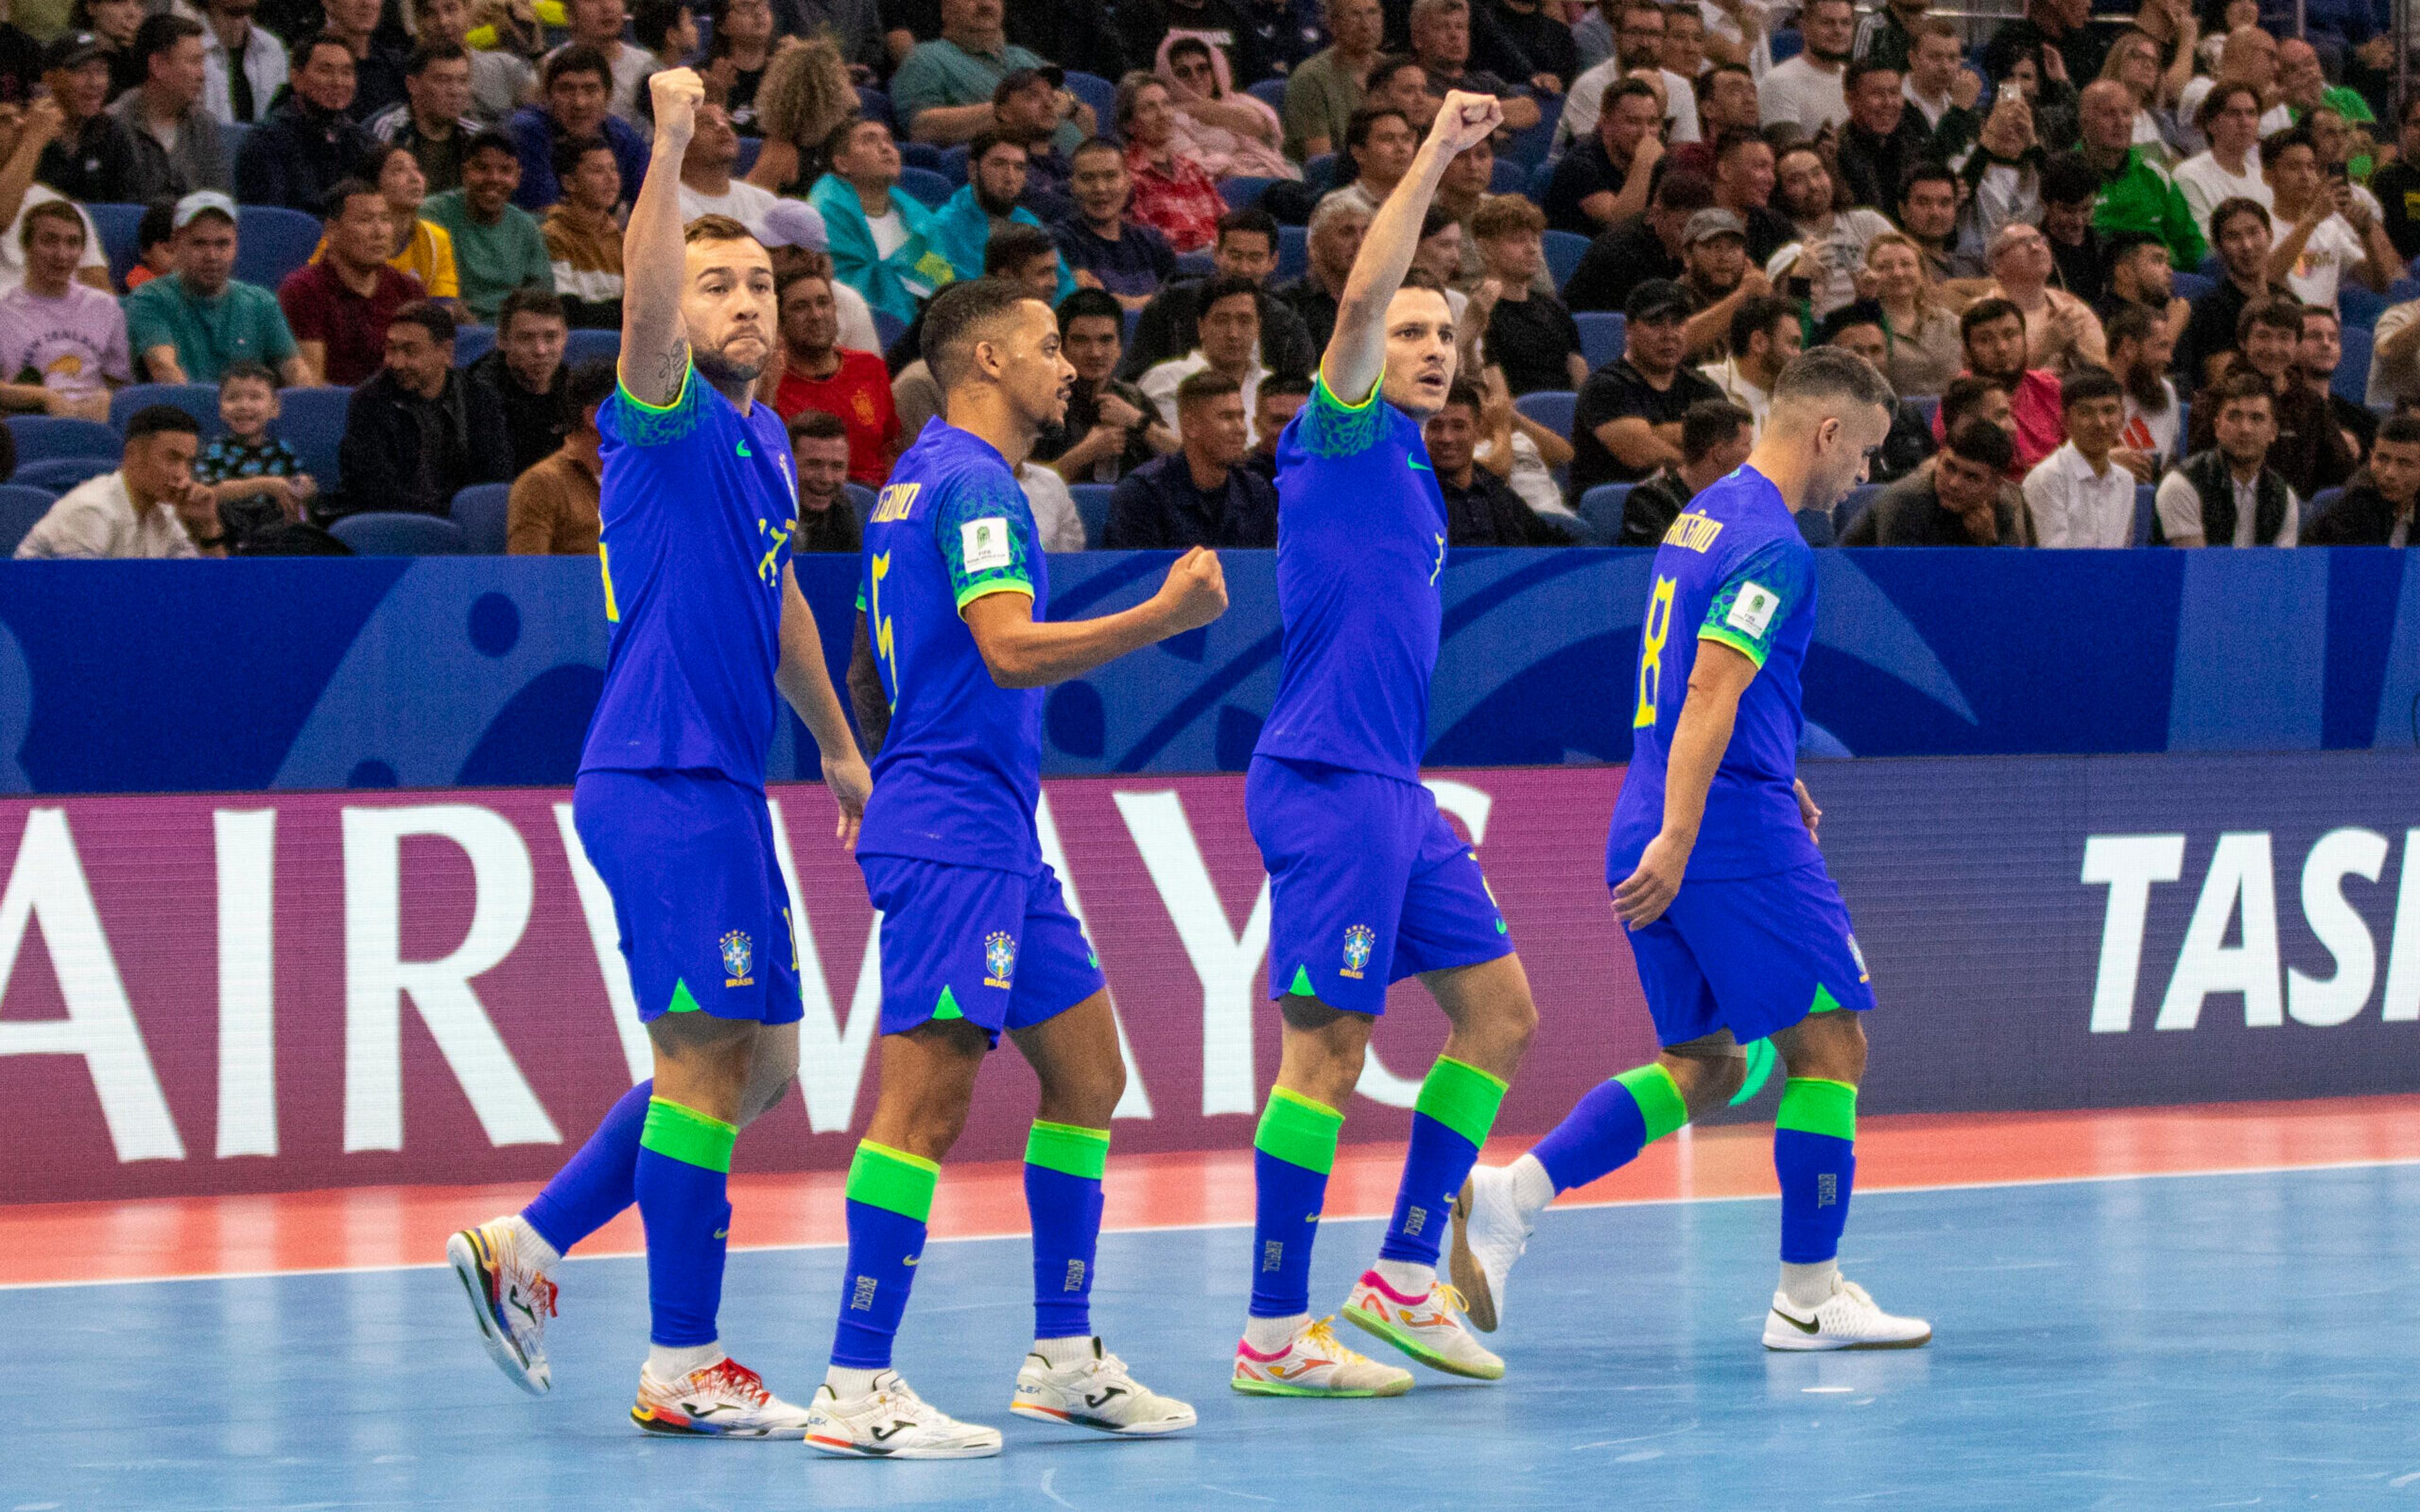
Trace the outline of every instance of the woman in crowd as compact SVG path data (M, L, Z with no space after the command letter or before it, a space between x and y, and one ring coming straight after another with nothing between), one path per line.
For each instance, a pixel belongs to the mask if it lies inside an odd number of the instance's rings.
M1886 344L1885 375L1901 396L1935 396L1964 368L1964 358L1958 316L1942 303L1924 275L1921 252L1911 239L1895 230L1878 236L1867 246L1866 266L1885 318L1884 328Z
M375 148L363 164L364 176L377 186L388 208L395 242L389 265L418 279L430 298L452 301L459 299L458 272L450 232L418 215L427 193L427 178L410 147L396 145ZM310 259L317 263L326 253L325 235Z
M754 102L764 145L746 180L778 194L802 198L830 165L824 160L824 145L834 130L859 113L860 101L846 66L830 36L820 34L806 40L785 40L766 69Z
M2154 38L2137 29L2121 34L2107 54L2100 77L2123 84L2137 102L2132 139L2157 166L2169 167L2186 156L2174 135L2173 108L2183 86L2192 75L2190 51L2180 51L2175 66L2163 68L2163 47Z
M1227 208L1212 177L1179 149L1176 134L1176 112L1168 85L1153 73L1130 71L1119 85L1114 108L1116 130L1125 142L1125 162L1133 187L1128 213L1132 219L1159 232L1179 255L1209 248L1215 239L1217 224Z
M1261 100L1233 90L1225 54L1198 36L1172 33L1161 42L1156 60L1156 75L1168 87L1174 109L1173 136L1178 154L1198 164L1216 181L1240 176L1283 178L1296 178L1300 172L1281 152L1282 128L1278 114Z

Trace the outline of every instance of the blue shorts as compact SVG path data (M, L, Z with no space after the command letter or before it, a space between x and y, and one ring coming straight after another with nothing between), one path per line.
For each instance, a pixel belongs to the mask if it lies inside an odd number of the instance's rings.
M1247 820L1272 882L1269 995L1308 995L1333 1009L1373 1016L1382 1014L1389 983L1420 973L1481 964L1512 953L1508 929L1473 855L1440 815L1433 795L1420 784L1343 768L1255 756L1249 766L1246 790Z
M880 912L881 1034L898 1034L937 1019L960 1018L985 1030L995 1046L1001 1030L1019 1030L1045 1023L1107 987L1097 956L1064 903L1059 880L1047 863L1033 875L900 856L861 855L858 857L874 907Z
M587 857L611 893L624 954L643 1023L671 1012L702 1011L718 1018L783 1024L800 1020L802 1010L787 890L779 867L765 795L707 772L597 770L581 773L574 787L574 825Z
M1742 1044L1769 1037L1823 1010L1870 1010L1875 1001L1838 888L1820 863L1755 878L1684 882L1668 909L1653 922L1630 933L1630 943L1660 1044L1670 1046L1729 1029Z

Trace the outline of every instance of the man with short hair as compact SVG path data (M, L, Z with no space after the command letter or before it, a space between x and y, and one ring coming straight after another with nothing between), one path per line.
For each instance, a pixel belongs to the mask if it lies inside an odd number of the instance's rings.
M385 16L384 0L321 0L322 33L344 43L355 64L356 90L349 108L357 121L371 117L405 99L403 82L404 48Z
M556 292L563 299L570 324L576 329L619 330L623 299L622 230L616 212L621 196L619 172L611 147L600 136L566 141L557 147L553 164L563 194L540 223Z
M1442 97L1453 91L1485 94L1497 98L1507 129L1518 131L1536 125L1543 116L1536 100L1516 93L1512 84L1490 73L1470 67L1471 15L1468 0L1414 0L1409 12L1410 52L1428 73L1431 93Z
M431 194L460 188L466 144L481 131L480 123L471 117L473 68L470 53L458 42L424 40L409 56L404 70L405 100L380 113L365 124L372 139L383 145L401 145L409 148L421 168Z
M1258 290L1262 367L1270 372L1308 373L1317 356L1303 317L1267 285L1277 268L1279 238L1277 224L1265 210L1248 208L1230 211L1219 219L1212 251L1214 270L1212 280L1186 279L1168 285L1145 306L1137 320L1133 338L1120 365L1120 374L1137 381L1152 366L1188 352L1200 344L1198 322L1204 289L1216 279L1241 278Z
M1048 61L1005 39L1003 0L939 0L939 36L912 48L891 79L889 91L899 121L912 140L946 146L966 142L993 124L993 97L1002 80L1018 69L1050 69ZM1089 106L1076 104L1053 134L1056 147L1067 152L1099 129Z
M2022 487L2039 546L2046 548L2119 548L2133 544L2136 476L2111 459L2123 424L2123 389L2104 368L2086 367L2071 373L2062 380L2060 396L2066 440L2028 472Z
M2304 310L2297 366L2306 388L2321 401L2330 418L2342 434L2357 465L2366 460L2380 426L2380 417L2365 406L2345 399L2334 391L2333 378L2342 360L2341 329L2339 318L2334 311L2307 305Z
M1653 548L1659 546L1673 521L1700 492L1745 462L1753 446L1762 417L1728 399L1693 402L1682 419L1681 462L1659 469L1652 477L1633 487L1624 501L1620 546Z
M1882 490L1855 516L1838 542L1844 547L1950 547L2022 545L2020 523L2004 478L2016 458L2013 444L2006 432L1987 419L1970 416L1960 423L1928 466Z
M504 127L521 167L513 202L532 213L546 208L562 195L551 165L556 147L565 141L602 137L614 152L625 196L637 195L648 167L648 145L636 129L611 111L613 73L608 60L597 50L576 41L549 54L541 69L539 100L516 110Z
M506 296L496 317L496 345L468 367L472 402L494 409L503 418L512 455L512 475L516 477L558 450L578 423L563 357L569 329L560 299L537 287L522 287Z
M318 215L334 183L358 174L374 144L349 114L356 92L355 58L347 42L324 33L295 43L290 95L247 135L237 156L236 192L244 204L280 206Z
M26 274L23 285L0 297L0 406L12 410L107 421L113 390L132 380L126 318L115 299L76 280L87 240L84 222L73 205L54 199L28 205L23 216L21 235Z
M742 224L760 242L769 245L774 237L768 220L780 199L768 190L735 177L741 150L739 135L727 110L710 100L700 112L697 126L680 167L681 212L687 221L706 215L722 215Z
M2161 468L2181 458L2178 393L2166 375L2173 360L2174 344L2167 324L2150 310L2137 304L2115 315L2106 329L2111 369L2125 392L2125 415L2116 456L2143 483L2154 482Z
M1234 382L1239 389L1249 445L1249 417L1260 381L1270 371L1261 363L1259 324L1262 292L1257 285L1240 277L1222 274L1200 289L1199 345L1186 356L1156 363L1142 374L1136 385L1158 409L1163 424L1182 437L1182 416L1177 392L1185 379L1206 370Z
M2415 499L2420 499L2420 417L2398 413L2381 424L2367 465L2349 481L2337 501L2301 530L2301 543L2313 546L2366 546L2402 548L2413 544L2412 521Z
M881 486L905 441L891 391L890 376L880 354L840 347L838 314L830 278L813 269L799 270L781 280L777 287L782 373L769 399L776 412L790 420L812 409L840 417L849 446L847 474L851 480L872 487Z
M1076 99L1041 69L1018 69L1005 76L994 92L992 132L1017 145L1026 152L1026 182L1018 202L1047 226L1076 212L1071 191L1072 163L1070 152L1062 152L1056 145L1057 131Z
M1849 116L1837 150L1839 172L1852 202L1886 212L1898 205L1901 184L1917 162L1931 152L1931 133L1907 107L1900 70L1869 61L1850 63L1844 71L1844 91Z
M227 366L240 362L256 363L272 369L287 387L318 384L317 371L303 360L276 297L267 289L231 278L238 244L235 205L222 194L203 190L178 201L172 217L175 271L148 281L124 298L131 346L155 383L215 383Z
M2257 300L2274 297L2291 298L2291 291L2271 274L2273 238L2270 211L2260 203L2248 199L2229 199L2212 210L2211 239L2222 262L2225 277L2212 290L2191 301L2189 316L2177 342L2176 371L2187 386L2196 388L2207 380L2210 360L2236 346L2239 322L2245 308Z
M135 147L127 131L108 109L111 71L107 54L91 32L70 32L52 40L44 54L43 85L55 107L54 134L41 148L36 174L38 180L65 197L84 203L123 203L132 197L136 172Z
M2269 271L2306 304L2335 310L2343 276L2349 273L2373 291L2382 294L2405 265L2368 206L2357 194L2346 193L2341 200L2321 178L2311 134L2306 125L2267 137L2261 145L2262 174L2273 193L2273 214L2285 228L2270 255Z
M905 323L914 320L920 303L957 277L948 258L939 250L931 211L897 188L902 166L898 147L885 122L852 119L834 131L830 142L830 169L814 184L808 201L825 219L836 277L864 297L870 306Z
M2297 545L2301 497L2278 470L2269 465L2271 447L2278 437L2277 394L2270 381L2257 372L2234 372L2196 399L2195 431L2204 433L2203 407L2213 414L2206 428L2209 440L2162 482L2154 498L2158 535L2172 547Z
M1567 546L1573 540L1562 529L1543 519L1493 470L1477 464L1477 446L1482 435L1482 397L1479 387L1466 378L1457 378L1449 390L1446 404L1422 426L1422 435L1446 508L1449 548Z
M1344 285L1371 220L1371 214L1350 199L1327 195L1313 210L1306 234L1307 265L1301 276L1273 290L1274 297L1300 316L1313 349L1320 349L1332 332Z
M1802 349L1803 333L1795 306L1767 292L1740 301L1728 318L1728 357L1700 370L1723 398L1748 417L1750 445L1759 438L1769 408L1771 391L1781 371Z
M2055 84L2072 85L2097 79L2108 43L2091 28L2091 0L2028 0L2021 17L2004 22L1993 33L1985 53L1985 72L1994 81L2008 78L2018 58L2029 58L2034 62L2047 99Z
M1385 14L1379 0L1322 0L1330 44L1288 74L1283 101L1284 151L1292 161L1302 162L1337 150L1355 113L1362 107L1371 70L1377 61L1384 38Z
M1987 298L1971 306L1961 316L1961 334L1966 356L1966 372L1993 379L2008 393L2015 431L2019 465L2029 471L2065 441L2063 394L2059 378L2049 371L2027 367L2025 329L2022 312L2006 299ZM1942 423L1936 415L1934 436L1940 439Z
M984 264L984 252L996 229L1014 224L1042 230L1041 219L1021 204L1028 175L1028 154L1019 143L987 129L969 144L968 180L934 216L935 244L962 278L978 276ZM1074 281L1063 266L1052 305L1076 288Z
M134 169L129 195L136 203L177 198L199 189L230 190L234 183L217 123L202 106L206 71L203 25L184 16L164 13L147 17L132 46L145 71L145 82L120 98L110 109L134 147Z
M2199 75L2186 82L2179 95L2174 115L2184 147L2196 152L2207 144L2200 113L2209 97L2224 85L2244 85L2253 88L2257 111L2252 134L2254 140L2295 124L2294 113L2278 92L2278 40L2259 24L2246 24L2228 31L2222 39L2219 62L2214 73Z
M507 497L506 553L591 557L597 553L601 531L600 498L601 459L597 410L611 396L616 380L613 363L599 358L584 363L563 379L572 423L556 451L518 472Z
M1090 138L1072 153L1069 187L1077 213L1061 221L1054 231L1064 262L1078 285L1107 290L1125 309L1140 310L1175 276L1176 255L1160 231L1131 220L1125 212L1131 189L1122 149L1114 143ZM1374 8L1376 0L1351 0Z
M1682 255L1686 228L1697 212L1714 206L1714 192L1705 179L1678 170L1663 174L1648 209L1596 237L1561 289L1562 301L1574 311L1610 311L1623 309L1633 289L1652 279L1677 281L1687 270Z
M1503 371L1511 393L1515 396L1542 390L1575 391L1586 381L1588 370L1575 320L1559 299L1534 287L1544 266L1542 238L1546 220L1538 208L1521 195L1491 196L1480 208L1472 226L1487 273L1472 301L1481 312L1470 318L1481 324L1486 363ZM1333 326L1332 304L1327 325Z
M1625 79L1607 90L1595 131L1566 153L1555 167L1542 203L1552 226L1591 237L1645 209L1665 147L1659 131L1661 107L1652 87L1640 80ZM1845 4L1847 0L1821 0L1828 4Z
M2102 247L2108 279L2094 310L2114 347L2115 332L2108 328L2126 309L2143 309L2167 327L2172 335L2181 332L2190 316L2190 304L2173 293L2171 262L2164 241L2149 232L2121 232L2108 238Z
M192 467L199 447L199 424L181 408L156 404L129 417L119 469L90 479L61 496L27 532L13 551L17 560L80 559L186 559L227 554L213 491L193 479Z
M798 487L798 529L792 542L793 552L855 555L862 548L861 527L855 508L845 495L851 448L846 427L841 418L818 409L805 409L788 420L786 428Z
M1113 483L1155 458L1178 449L1178 436L1161 422L1156 406L1140 390L1115 377L1123 348L1124 315L1116 301L1100 289L1080 289L1061 303L1057 313L1063 351L1076 373L1063 423L1038 439L1032 460L1049 466L1066 483ZM1263 383L1261 394L1265 395L1273 378Z
M474 136L465 148L462 187L427 198L421 215L450 233L455 246L463 304L477 320L492 322L505 297L517 288L533 285L553 293L552 257L536 220L515 202L523 169L512 137L490 130Z
M2195 117L2209 146L2178 164L2173 178L2206 241L2216 240L2211 220L2216 207L2229 199L2245 198L2270 208L2273 195L2262 173L2258 154L2261 115L2260 91L2247 83L2226 82L2211 86L2200 101Z
M2311 392L2299 371L2304 306L2288 295L2257 301L2247 307L2239 320L2236 354L2227 377L2255 377L2269 387L2271 437L2264 447L2265 465L2281 476L2299 497L2308 499L2325 488L2340 486L2355 468L2356 456L2321 396ZM2214 445L2218 407L2208 390L2194 400L2188 448L2196 454Z
M644 50L622 40L628 19L623 0L566 0L563 9L568 23L569 39L563 47L582 46L595 50L607 67L609 83L608 109L613 117L634 125L640 121L640 89L643 79L662 66Z
M1285 429L1309 400L1312 383L1309 378L1290 375L1273 375L1262 383L1256 395L1252 425L1255 436L1253 446L1243 465L1275 486L1279 446Z
M1625 306L1625 355L1595 372L1577 393L1571 439L1575 446L1571 491L1576 498L1597 484L1641 481L1662 467L1683 463L1682 421L1693 402L1723 396L1712 382L1683 364L1688 299L1676 283L1656 279L1637 285Z
M1901 184L1897 203L1899 228L1916 245L1927 277L1951 296L1978 295L1989 281L1989 271L1979 253L1961 246L1959 226L1960 183L1956 174L1942 162L1917 162Z
M1951 161L1973 147L1982 124L1976 109L1983 81L1965 62L1964 39L1956 23L1946 17L1929 16L1916 28L1901 87L1902 97L1920 113L1932 153L1943 162Z
M1827 126L1838 129L1850 116L1844 87L1844 72L1853 42L1855 17L1853 0L1811 0L1801 8L1800 25L1804 45L1800 54L1768 69L1759 85L1761 124L1793 126L1803 138L1812 138Z
M1276 546L1278 503L1273 485L1242 465L1249 450L1250 417L1240 385L1230 376L1212 370L1190 373L1175 386L1174 406L1181 450L1143 464L1117 483L1100 547L1110 549L1184 549L1194 547L1267 548Z
M209 0L203 8L206 26L203 108L219 122L250 125L263 118L278 91L287 85L289 74L288 56L283 40L266 29L253 24L258 0Z
M2176 267L2196 268L2207 252L2206 240L2188 200L2176 182L2133 139L2138 105L2127 85L2103 78L2085 86L2078 100L2083 159L2099 177L2100 187L2091 212L2092 224L2103 234L2142 230L2159 235L2166 244Z
M495 408L475 401L467 377L453 368L456 323L441 304L423 300L397 309L388 328L381 369L350 395L339 453L345 511L418 512L446 518L455 493L473 484L509 481L513 471L512 447L504 418Z
M1851 50L1853 64L1907 72L1929 12L1929 0L1886 0L1857 23Z
M1350 180L1322 197L1345 200L1373 215L1405 173L1420 140L1411 116L1400 107L1380 100L1357 112L1347 126L1342 154L1353 169Z
M377 185L354 178L333 187L325 208L324 256L293 271L281 285L278 298L303 360L331 385L350 388L367 381L383 364L389 327L399 310L427 296L420 280L389 265L394 238L386 204Z
M1655 0L1609 0L1598 13L1614 31L1615 52L1590 66L1572 80L1552 139L1552 153L1559 156L1596 133L1610 90L1631 78L1646 84L1658 94L1666 142L1678 150L1698 145L1704 129L1701 102L1697 91L1698 71L1677 69L1664 57L1683 6L1668 7ZM1725 101L1716 107L1716 116L1727 118L1738 100L1728 89ZM1747 100L1744 125L1756 126L1753 98ZM1697 162L1691 169L1703 174L1706 165Z
M420 44L457 43L470 49L472 115L483 127L504 123L531 92L535 71L519 43L510 41L494 27L483 27L482 39L495 49L471 46L472 9L467 0L405 0Z

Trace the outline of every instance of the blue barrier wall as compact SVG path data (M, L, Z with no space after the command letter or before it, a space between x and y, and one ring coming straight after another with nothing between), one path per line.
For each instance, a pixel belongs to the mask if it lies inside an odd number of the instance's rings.
M437 558L168 563L0 563L0 791L62 793L566 783L601 680L606 631L597 566L585 560ZM1806 676L1810 750L1837 755L2295 750L2420 745L2420 553L2339 549L2293 552L1820 552L1820 628ZM1432 694L1430 762L1440 765L1625 760L1636 639L1651 559L1645 551L1459 552L1444 571L1445 642ZM1269 554L1226 554L1233 609L1221 621L1051 691L1047 707L1048 769L1057 774L1241 769L1275 692L1280 642ZM1091 553L1053 559L1054 614L1078 618L1139 601L1164 573L1167 554ZM846 654L855 559L801 558L799 573L837 672ZM797 776L803 734L785 719L771 773Z

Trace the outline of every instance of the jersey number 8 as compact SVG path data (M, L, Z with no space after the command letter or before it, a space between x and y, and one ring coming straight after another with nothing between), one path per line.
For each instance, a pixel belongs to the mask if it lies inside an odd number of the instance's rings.
M1651 728L1656 723L1660 688L1660 659L1668 633L1676 579L1659 578L1655 582L1641 629L1637 704L1633 728Z

